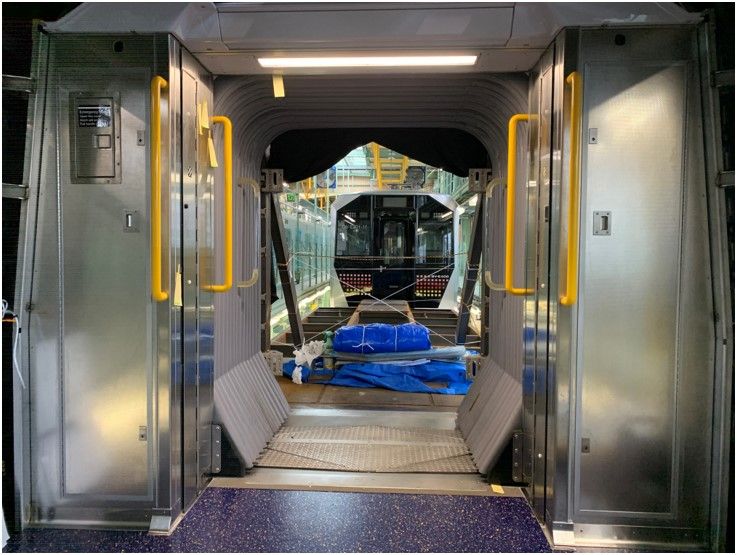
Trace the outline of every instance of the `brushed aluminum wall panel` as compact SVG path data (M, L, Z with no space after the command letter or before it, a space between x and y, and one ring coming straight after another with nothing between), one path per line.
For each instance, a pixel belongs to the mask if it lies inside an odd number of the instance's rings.
M64 347L62 368L64 477L64 494L129 495L145 496L149 494L149 443L138 439L139 426L149 427L148 383L150 379L152 322L146 285L148 275L147 236L141 232L124 232L124 212L134 210L139 214L146 214L147 194L131 184L145 179L146 149L135 145L136 131L145 127L148 69L106 71L98 69L80 75L65 70L62 83L57 88L61 170L61 223L62 295ZM121 184L80 184L71 176L66 162L73 154L68 150L70 130L67 124L73 90L96 96L120 95L126 103L120 108L121 135L127 148L121 150L125 178Z
M154 437L139 439L139 429L152 430L154 413L152 401L154 314L148 298L148 208L147 190L136 185L147 182L147 149L136 141L138 132L146 129L148 89L155 42L152 37L127 38L129 49L112 64L97 56L101 49L110 50L110 39L63 37L50 37L50 68L44 126L43 151L32 153L39 165L38 189L34 192L38 207L31 272L24 276L28 315L24 326L28 343L30 462L32 481L30 503L37 521L89 518L93 521L128 520L143 521L154 500ZM71 97L78 94L118 99L117 132L120 138L121 183L78 184L71 173L70 125L77 125L76 114L70 114ZM125 211L137 211L139 231L125 230ZM112 517L104 512L112 507L128 508Z
M650 512L668 514L673 510L671 498L674 475L673 445L675 432L676 337L680 272L680 254L685 90L683 66L626 64L588 64L584 73L588 128L598 128L597 144L587 146L586 192L582 204L584 240L580 315L586 326L580 331L582 365L580 435L591 439L591 453L580 458L580 486L577 510ZM593 210L612 210L612 235L593 236ZM617 486L625 480L641 483L641 487L623 489ZM606 472L611 480L600 480Z
M575 543L616 546L623 541L674 542L687 546L706 545L709 527L710 462L715 338L708 254L708 232L700 98L697 79L695 30L680 28L625 33L626 44L617 48L611 31L582 31L580 51L584 77L584 114L580 293L577 311L576 426L573 431L572 506L568 518L576 523ZM593 235L593 210L612 210L611 235ZM587 129L597 128L597 141L589 143ZM581 453L582 439L589 439L589 452ZM625 480L631 487L618 487Z

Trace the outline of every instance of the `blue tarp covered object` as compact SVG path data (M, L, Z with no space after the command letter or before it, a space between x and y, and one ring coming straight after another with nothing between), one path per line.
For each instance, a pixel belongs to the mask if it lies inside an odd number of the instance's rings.
M333 350L339 352L368 354L373 353L401 352L426 350L431 348L428 328L418 323L408 323L397 325L374 323L374 324L346 326L340 328L336 331L333 341Z
M354 387L378 387L398 391L421 393L466 394L472 382L466 380L465 362L430 361L414 365L377 364L373 363L351 363L342 365L337 373L327 384ZM422 382L447 382L448 386L444 388L433 388Z

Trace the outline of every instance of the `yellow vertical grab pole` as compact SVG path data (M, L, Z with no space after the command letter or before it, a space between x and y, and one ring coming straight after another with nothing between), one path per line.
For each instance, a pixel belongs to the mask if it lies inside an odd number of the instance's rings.
M516 188L517 126L519 122L530 120L530 114L516 114L510 118L508 126L507 204L506 213L505 271L505 289L512 295L524 295L532 293L533 289L517 288L513 287L514 267L515 212Z
M162 249L161 244L162 240L161 175L161 91L169 86L167 81L158 75L152 79L150 88L151 120L150 174L151 188L150 194L151 228L150 262L151 272L150 276L152 297L154 301L160 302L168 300L168 293L162 289Z
M579 207L580 185L580 134L582 101L580 73L574 71L567 76L565 83L571 87L570 132L569 189L567 253L564 284L566 291L559 296L560 304L570 306L576 302L578 285L579 241Z
M233 196L232 185L232 124L229 118L222 116L213 116L210 121L214 124L222 124L224 133L224 166L223 170L224 174L224 251L223 255L224 261L224 268L223 283L205 287L205 289L218 293L227 292L232 288L233 282L233 241L232 200Z

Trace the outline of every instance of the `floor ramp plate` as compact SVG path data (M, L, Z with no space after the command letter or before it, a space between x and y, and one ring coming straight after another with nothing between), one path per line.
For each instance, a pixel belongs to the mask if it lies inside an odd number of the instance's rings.
M477 473L470 452L458 430L443 430L420 428L402 428L374 425L354 426L317 426L305 427L285 426L277 433L256 462L256 466L269 467L354 471L363 472Z

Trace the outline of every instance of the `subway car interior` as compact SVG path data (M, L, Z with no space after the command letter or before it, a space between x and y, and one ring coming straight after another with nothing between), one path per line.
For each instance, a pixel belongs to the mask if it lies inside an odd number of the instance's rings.
M734 551L734 4L681 3L288 3L93 3L3 7L3 549L7 551L384 551Z

